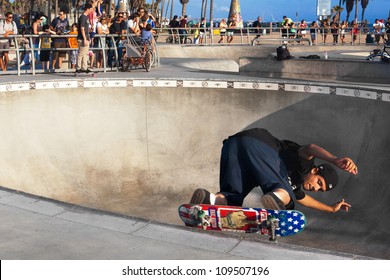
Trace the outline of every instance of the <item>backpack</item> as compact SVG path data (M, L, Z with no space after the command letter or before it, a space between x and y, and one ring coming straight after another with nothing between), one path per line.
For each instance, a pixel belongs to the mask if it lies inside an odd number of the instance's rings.
M293 58L290 53L288 49L287 50L287 46L283 45L283 46L278 47L276 51L277 51L277 54L276 59L279 61L285 60Z

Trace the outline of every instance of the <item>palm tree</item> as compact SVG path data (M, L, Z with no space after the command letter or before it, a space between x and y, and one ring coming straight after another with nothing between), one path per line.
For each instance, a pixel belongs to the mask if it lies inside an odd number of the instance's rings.
M364 19L365 9L366 9L369 3L369 0L361 0L362 12L362 18L361 20L363 23Z
M182 5L182 15L183 17L186 13L186 7L189 1L190 0L180 0L180 2Z
M355 0L343 0L343 5L345 2L347 13L346 19L347 23L349 21L349 17L351 12L353 9L354 4Z
M341 12L345 9L340 6L336 6L338 5L335 6L331 9L332 15L335 15L337 19L337 20L339 23L340 19Z
M358 16L358 2L361 0L355 0L355 20L357 20Z

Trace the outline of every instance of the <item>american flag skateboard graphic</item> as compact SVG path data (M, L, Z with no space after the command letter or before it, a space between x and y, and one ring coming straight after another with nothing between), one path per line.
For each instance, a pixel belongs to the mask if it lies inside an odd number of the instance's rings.
M227 231L231 231L262 234L271 236L271 240L275 240L276 237L290 236L298 233L302 231L306 224L306 219L303 213L295 210L271 210L259 208L245 208L230 206L200 205L184 204L179 207L179 215L182 220L187 226L200 228L206 230Z

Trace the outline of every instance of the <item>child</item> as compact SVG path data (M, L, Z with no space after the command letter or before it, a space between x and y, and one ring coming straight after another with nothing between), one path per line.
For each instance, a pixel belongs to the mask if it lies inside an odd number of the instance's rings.
M151 24L146 24L146 28L141 30L141 40L142 42L146 42L148 41L151 45L155 42L153 42L154 39L152 31L152 27Z
M40 53L40 60L42 63L42 67L45 72L49 71L50 69L50 57L51 51L49 50L41 50ZM40 48L43 49L50 49L51 47L51 38L46 36L41 38ZM55 32L51 30L49 24L48 26L47 24L43 26L43 31L42 35L45 35L56 34Z
M76 68L77 59L78 55L78 45L77 36L76 37L72 37L68 38L69 46L70 48L74 48L76 50L70 50L69 56L71 64L71 68L74 69ZM77 23L73 23L71 27L71 32L68 34L72 35L76 35L78 34L78 27Z

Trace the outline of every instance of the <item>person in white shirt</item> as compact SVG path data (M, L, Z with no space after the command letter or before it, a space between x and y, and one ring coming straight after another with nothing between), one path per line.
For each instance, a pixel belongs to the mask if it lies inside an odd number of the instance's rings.
M96 27L97 34L101 35L105 35L109 34L108 20L106 16L102 16L100 20L97 24L97 29ZM101 68L103 65L103 54L102 50L99 50L97 54L97 58L96 63L97 68ZM107 47L106 46L106 38L104 37L100 37L100 42L98 46L100 48L103 46Z
M140 35L141 33L141 31L139 25L140 17L139 13L136 12L130 16L130 18L127 23L127 28L129 33L131 34Z
M5 14L5 20L1 21L0 24L0 37L6 37L1 39L0 40L0 66L3 71L6 71L8 66L9 58L9 53L8 49L10 48L10 39L6 38L10 35L14 35L18 34L18 32L16 24L13 20L13 15L10 11Z
M377 19L376 18L374 25L373 23L375 38L375 42L379 45L381 37L383 38L383 42L384 40L384 35L383 30L385 27L384 23L383 23Z

